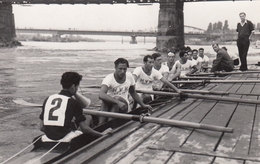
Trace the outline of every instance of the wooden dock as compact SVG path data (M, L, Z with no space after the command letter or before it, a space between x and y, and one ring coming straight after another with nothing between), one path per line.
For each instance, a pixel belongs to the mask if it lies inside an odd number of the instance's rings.
M145 163L158 164L165 163L188 164L192 163L227 164L231 163L244 164L253 164L260 163L260 107L255 104L248 104L229 102L211 100L195 99L190 98L184 101L174 98L155 108L158 109L151 115L154 117L167 118L175 120L179 120L234 128L234 133L217 132L208 130L203 130L164 126L152 123L143 123L130 121L122 127L116 130L113 134L103 137L68 156L55 163L70 163L109 164L115 163L124 164L147 164ZM258 100L260 93L260 83L235 83L233 84L227 83L221 84L207 84L196 89L216 91L226 91L230 93L229 95L224 95L221 97L231 97L245 99ZM259 79L259 73L249 73L247 74L235 74L226 78L230 80L255 80Z

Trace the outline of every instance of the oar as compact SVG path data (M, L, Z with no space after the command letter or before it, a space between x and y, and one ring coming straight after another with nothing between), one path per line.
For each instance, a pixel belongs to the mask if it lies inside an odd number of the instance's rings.
M15 102L17 104L25 106L34 107L42 107L43 104L31 103L26 101L22 99L16 99L12 101ZM92 108L96 107L100 107L100 105L90 105L89 108L94 107Z
M187 76L205 76L216 75L214 76L221 75L226 75L237 74L241 74L256 73L260 73L260 69L259 71L250 71L236 72L220 72L208 73L194 74L190 74Z
M233 98L227 97L208 96L195 94L186 94L184 95L186 98L190 98L205 99L212 100L223 101L232 102L241 103L256 104L260 104L260 101L256 100L244 99ZM135 90L139 93L151 94L158 95L170 96L179 97L179 94L175 93L167 92L156 91L140 90Z
M192 93L203 94L207 94L222 95L229 95L229 92L215 91L200 90L196 90L182 89L178 89L181 91L187 93ZM174 92L176 91L171 90L173 89L163 88L162 91Z
M229 92L214 91L199 90L195 90L183 89L179 89L182 91L186 93L193 93L202 94L206 94L221 95L229 95Z
M83 111L85 114L101 116L106 117L116 118L130 120L144 122L155 123L173 126L190 128L201 129L216 131L224 132L233 133L233 128L224 127L211 125L195 123L191 122L181 121L174 120L162 118L157 118L149 116L141 115L124 114L111 112L96 111L85 109Z
M260 83L260 80L190 80L188 81L171 81L172 84L187 84L202 83Z
M195 80L199 79L203 79L210 80L223 79L220 77L181 77L178 79L183 80L190 80L195 79Z

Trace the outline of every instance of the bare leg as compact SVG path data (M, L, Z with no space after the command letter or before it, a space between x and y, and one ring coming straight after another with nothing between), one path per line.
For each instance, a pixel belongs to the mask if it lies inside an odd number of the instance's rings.
M102 102L101 107L101 111L105 111L108 112L108 108L109 108L107 103L103 101ZM106 122L106 117L101 117L100 115L99 120L99 125L100 125Z

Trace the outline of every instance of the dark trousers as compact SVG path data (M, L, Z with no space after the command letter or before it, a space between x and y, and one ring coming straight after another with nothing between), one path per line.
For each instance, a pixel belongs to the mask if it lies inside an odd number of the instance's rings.
M240 70L243 71L248 70L247 65L247 55L250 43L249 39L246 35L246 37L238 37L237 41L237 45L239 54L239 56L241 63Z
M216 71L223 71L223 70L227 72L229 72L233 71L233 67L232 67L229 65L222 63L220 63L216 69Z

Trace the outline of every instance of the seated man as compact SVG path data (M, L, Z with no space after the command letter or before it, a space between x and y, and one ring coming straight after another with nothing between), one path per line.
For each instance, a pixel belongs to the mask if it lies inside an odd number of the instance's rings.
M234 66L238 66L239 64L239 58L236 54L232 53L231 54L229 53L230 56L233 61ZM221 48L224 49L226 52L227 50L227 49L225 46Z
M119 58L114 62L115 68L115 72L108 75L104 78L101 87L99 95L99 98L102 100L101 111L105 111L122 113L126 113L130 111L132 109L130 109L128 97L129 93L135 101L135 102L139 103L141 107L146 108L152 111L152 107L150 105L146 105L144 104L135 90L135 81L133 75L129 72L127 72L127 68L129 67L129 64L127 60L123 58ZM105 117L100 117L99 122L99 124L102 124L107 121Z
M166 79L162 76L160 72L153 68L154 62L154 58L150 55L146 55L143 59L144 66L142 67L137 67L133 72L134 77L136 82L136 89L141 90L146 90L153 91L152 85L154 80L159 80L161 81L169 87L176 91L177 93L181 93L181 91L172 84ZM152 98L150 94L141 94L141 98L143 101L144 102L150 101Z
M213 49L217 54L216 58L217 59L213 60L213 64L211 70L210 70L211 72L220 71L230 72L233 71L234 65L233 66L233 61L228 54L224 49L219 48L219 45L215 43L215 44L212 45Z
M87 98L77 93L80 82L82 80L82 76L75 72L65 72L62 77L60 82L63 88L59 94L55 94L50 96L44 101L42 111L39 117L41 121L40 126L40 130L44 132L46 136L44 136L47 140L60 141L65 141L69 142L73 138L83 133L87 133L99 137L104 134L98 132L94 130L89 127L90 117L86 121L86 117L83 114L83 108L88 107L91 101ZM71 123L74 118L75 125L80 127L81 131L77 130L72 130Z
M195 66L196 64L197 70L198 71L202 70L201 69L201 65L202 61L201 57L198 56L198 50L197 49L193 49L192 52L192 61Z
M180 56L180 60L176 61L175 65L176 64L179 64L181 69L180 77L186 77L187 75L195 73L198 69L197 68L191 60L188 60L188 53L185 51L181 51L179 55Z
M175 63L175 53L171 52L170 51L167 55L167 61L162 64L168 66L170 72L172 70L173 66Z
M199 56L201 59L201 69L198 71L203 72L208 72L208 64L209 60L208 55L207 57L204 53L204 48L199 48Z
M162 65L162 57L160 53L154 53L155 54L152 54L153 59L154 57L154 69L158 70L162 75L165 79L168 79L169 71L169 67L165 65ZM155 80L153 83L153 89L156 90L161 90L163 86L163 82L162 82L159 80Z

